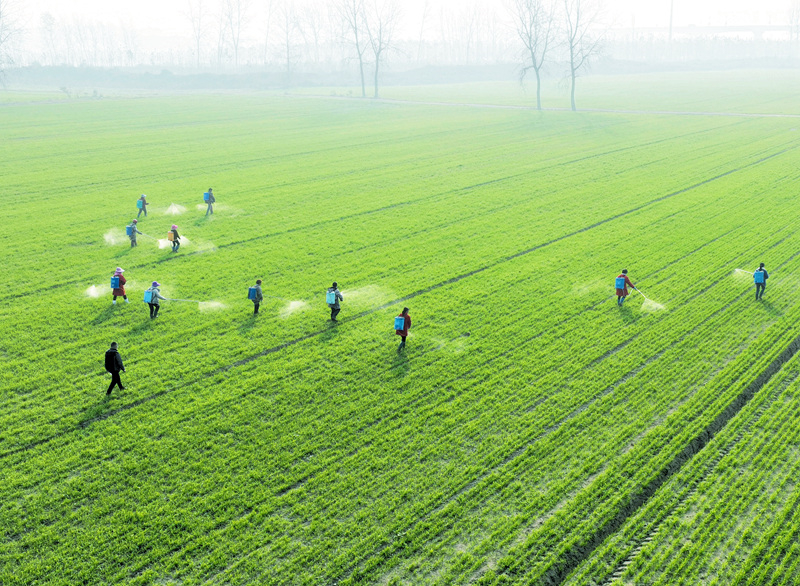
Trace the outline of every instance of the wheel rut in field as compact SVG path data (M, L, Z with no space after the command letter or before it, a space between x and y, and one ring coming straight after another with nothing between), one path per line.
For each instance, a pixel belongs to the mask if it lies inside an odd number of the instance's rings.
M589 558L604 541L619 530L627 520L635 515L644 507L660 488L711 441L717 433L723 429L800 349L800 336L797 336L773 361L722 410L718 416L701 431L669 462L662 468L650 482L643 486L615 516L601 526L581 544L575 545L566 551L562 558L547 571L539 581L544 584L553 585L562 584L572 571Z

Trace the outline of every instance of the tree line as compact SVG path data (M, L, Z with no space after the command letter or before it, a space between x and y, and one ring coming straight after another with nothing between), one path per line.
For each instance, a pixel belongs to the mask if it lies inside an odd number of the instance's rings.
M183 24L191 36L171 40L167 45L156 47L137 30L123 23L112 25L78 18L58 19L49 13L41 14L36 26L21 27L18 16L22 0L0 0L0 72L4 66L29 64L110 67L158 66L202 70L252 71L259 68L283 72L290 83L295 73L328 71L356 73L362 97L379 97L381 74L389 63L398 66L452 65L471 66L517 63L521 81L535 80L537 108L542 108L542 84L549 78L563 76L569 81L571 109L576 109L576 80L607 47L611 38L600 0L506 0L502 3L474 0L437 6L434 0L423 0L412 10L400 0L184 0ZM791 41L800 44L800 0L790 0ZM36 37L34 52L20 49L22 36Z

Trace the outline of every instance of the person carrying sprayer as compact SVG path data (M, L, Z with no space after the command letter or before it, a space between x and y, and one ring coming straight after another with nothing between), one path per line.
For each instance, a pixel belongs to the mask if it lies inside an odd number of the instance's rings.
M208 191L204 195L204 200L207 204L206 217L210 214L213 215L213 205L216 201L213 193L213 189L209 187Z
M168 300L160 294L160 283L153 281L152 286L145 291L144 299L146 303L148 303L150 311L150 318L153 319L157 317L160 309L160 300Z
M137 208L138 210L137 219L143 212L146 218L147 216L147 208L146 195L143 193L137 201Z
M124 269L117 267L111 280L112 292L112 304L116 305L118 296L123 297L126 303L129 303L124 286L126 284L126 280L123 275Z
M133 219L131 223L126 228L126 233L130 239L131 243L131 247L137 247L137 234L142 234L137 227L138 219Z
M766 282L769 277L768 273L764 267L764 263L763 262L759 264L759 268L754 271L754 281L756 289L756 300L760 300L763 299L763 295L765 288Z
M400 315L396 317L394 322L396 335L401 336L401 342L397 350L398 353L405 349L406 341L408 335L408 331L411 326L411 318L409 314L409 308L404 307Z
M255 286L250 288L248 292L248 298L253 301L254 305L254 315L258 315L260 303L263 301L263 292L261 286L262 280L258 279Z
M168 239L172 244L172 252L178 252L180 245L180 237L178 233L178 229L177 225L173 224L168 234Z
M125 368L120 355L117 349L117 342L112 342L109 350L106 351L104 365L106 370L111 374L112 378L111 382L106 392L106 396L110 395L115 385L119 387L120 391L126 389L122 384L120 377L120 372L125 372Z
M635 290L636 288L627 275L627 269L623 269L620 275L616 276L615 282L616 294L618 298L618 306L622 308L625 298L629 295L628 286Z
M337 316L341 310L340 301L343 301L343 294L338 290L338 286L337 282L333 282L331 287L326 290L326 302L331 310L330 320L335 323L338 323Z

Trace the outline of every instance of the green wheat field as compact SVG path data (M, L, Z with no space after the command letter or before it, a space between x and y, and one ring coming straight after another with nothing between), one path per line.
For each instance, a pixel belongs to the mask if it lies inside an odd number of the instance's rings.
M0 239L4 255L0 302L0 584L309 585L800 584L800 329L800 74L751 72L582 79L579 107L628 112L529 110L532 97L513 84L384 89L385 101L345 99L342 92L126 96L73 100L28 91L0 99ZM120 344L126 389L107 398L103 354L113 340ZM124 236L142 192L150 204L137 249ZM164 301L158 319L150 320L142 292L156 279L167 298L202 301ZM392 319L407 305L414 320L405 352L398 354ZM338 327L330 323L324 292L335 279L345 297ZM130 304L112 305L109 281L116 266L124 267ZM613 279L624 267L640 290L617 308ZM763 300L755 302L751 275L761 261L771 273ZM185 240L177 254L158 245L174 222ZM246 292L259 277L266 297L256 318ZM214 215L206 218L202 195L211 186L218 200Z

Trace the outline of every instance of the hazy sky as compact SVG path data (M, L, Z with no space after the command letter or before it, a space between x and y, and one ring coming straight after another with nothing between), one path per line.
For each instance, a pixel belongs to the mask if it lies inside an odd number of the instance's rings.
M118 24L122 21L135 28L149 28L183 33L189 29L185 15L188 0L137 0L125 2L118 0L20 0L27 29L37 28L42 12L49 12L59 19L70 19L77 18ZM786 22L791 0L674 0L674 25L739 24L745 23L766 24L770 23L781 24ZM634 19L636 26L665 26L669 17L670 0L605 0L608 16L619 26L630 26ZM454 8L475 2L503 7L503 0L429 0L431 4L440 7ZM409 21L418 20L425 0L403 0L404 12ZM251 0L253 16L256 20L267 0ZM207 5L215 5L219 0L206 0Z

